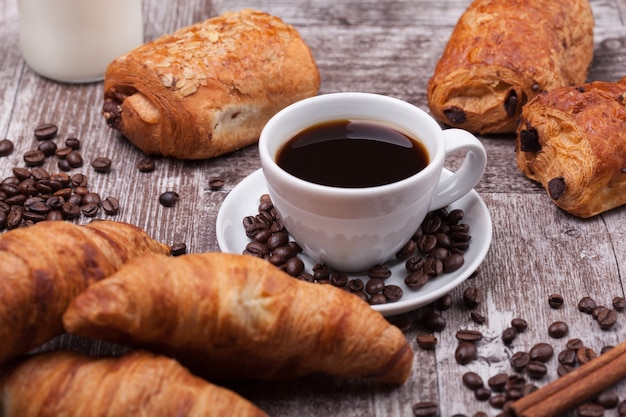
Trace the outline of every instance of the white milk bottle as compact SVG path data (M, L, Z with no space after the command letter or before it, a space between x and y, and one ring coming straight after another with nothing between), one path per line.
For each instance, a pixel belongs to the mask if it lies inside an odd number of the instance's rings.
M25 61L34 71L45 77L61 82L80 83L102 80L107 66L115 58L129 51L143 42L143 25L141 0L17 0L20 19L20 46Z

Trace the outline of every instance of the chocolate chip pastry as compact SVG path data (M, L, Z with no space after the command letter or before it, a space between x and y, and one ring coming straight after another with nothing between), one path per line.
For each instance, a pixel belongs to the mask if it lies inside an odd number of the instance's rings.
M431 112L441 123L482 134L495 133L514 133L522 106L539 93L559 87L584 83L593 55L593 33L594 19L588 0L475 0L459 19L429 82L427 96Z
M294 28L276 17L259 11L247 9L238 12L230 12L168 34L141 46L114 60L105 72L103 113L108 125L119 131L146 154L170 156L183 159L207 159L238 149L256 142L264 125L275 112L296 101L315 95L318 91L320 80L318 70L310 50Z
M540 95L527 104L523 109L518 130L516 151L518 168L529 178L541 183L554 203L575 216L586 218L626 204L626 77L617 82L598 81L571 87L563 87Z

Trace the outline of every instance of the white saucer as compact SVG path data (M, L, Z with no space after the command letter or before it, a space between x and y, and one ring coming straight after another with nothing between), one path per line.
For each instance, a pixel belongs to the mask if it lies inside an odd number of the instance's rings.
M416 291L410 289L403 283L407 273L403 262L394 260L387 263L393 274L386 282L400 286L405 293L398 302L371 306L385 316L390 316L406 312L431 303L461 284L477 269L487 254L492 238L492 223L487 207L476 191L472 191L449 207L449 209L461 208L465 213L463 222L470 225L471 240L469 249L465 253L465 263L460 269L452 273L444 274L431 280L423 287ZM268 191L262 170L259 169L240 182L229 194L224 201L217 215L216 228L217 241L222 252L241 254L250 240L246 236L243 224L243 217L258 215L259 197ZM305 263L307 271L311 272L314 263L311 258L302 253L301 258ZM360 277L367 280L367 276L351 275L351 277ZM450 171L444 170L443 175L451 175Z

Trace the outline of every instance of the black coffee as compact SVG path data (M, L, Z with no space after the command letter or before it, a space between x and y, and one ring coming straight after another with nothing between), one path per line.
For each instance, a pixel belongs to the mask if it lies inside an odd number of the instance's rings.
M277 164L283 169L293 175L307 181L323 185L348 188L370 187L393 183L409 177L424 169L429 163L428 153L423 144L417 140L401 132L383 124L359 120L336 120L311 127L299 133L284 145L277 155Z

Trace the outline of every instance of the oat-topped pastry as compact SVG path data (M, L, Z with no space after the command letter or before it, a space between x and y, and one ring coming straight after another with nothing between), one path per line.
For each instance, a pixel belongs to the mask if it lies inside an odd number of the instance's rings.
M588 0L475 0L459 19L429 82L427 98L432 113L441 123L483 134L492 133L514 133L522 106L539 93L559 87L584 83L593 55L593 14Z
M319 72L309 48L295 29L277 17L258 11L247 9L238 12L230 12L184 28L145 44L114 60L105 73L103 113L108 124L119 131L145 153L187 159L204 159L217 156L256 142L262 128L272 115L289 104L317 94L320 82Z
M517 137L517 166L526 176L541 183L555 204L573 215L586 218L626 204L626 77L618 82L598 81L577 86L560 88L540 95L527 104L523 109Z

